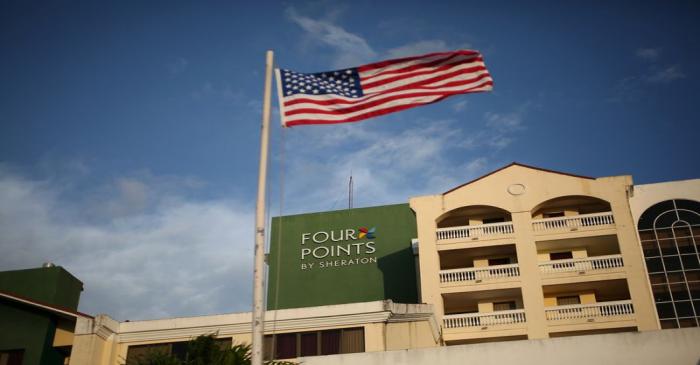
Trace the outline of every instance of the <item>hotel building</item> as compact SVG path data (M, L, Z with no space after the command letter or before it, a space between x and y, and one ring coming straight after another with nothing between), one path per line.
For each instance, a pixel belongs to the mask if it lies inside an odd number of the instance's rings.
M276 217L271 222L265 349L267 358L294 359L309 364L332 363L377 363L395 362L421 364L462 361L465 355L478 362L486 361L555 364L567 356L568 363L598 355L607 362L653 364L661 359L683 361L700 357L698 324L700 275L700 180L694 180L634 186L630 175L590 178L514 163L441 194L415 197L403 204ZM213 334L225 343L250 343L250 312L193 317L119 322L105 315L78 315L66 364L120 365L152 349L182 355L186 341L200 334ZM575 343L567 336L598 335L577 337ZM689 329L658 330L693 326Z

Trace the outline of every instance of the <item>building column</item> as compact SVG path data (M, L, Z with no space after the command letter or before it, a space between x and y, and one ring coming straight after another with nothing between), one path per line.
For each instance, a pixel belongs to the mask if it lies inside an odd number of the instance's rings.
M638 328L639 331L655 330L660 329L653 297L650 289L649 278L645 266L645 262L640 244L637 237L636 230L636 225L627 204L618 205L613 203L611 206L615 220L615 224L617 228L617 237L620 250L623 257L623 261L630 297L633 303L634 310Z
M519 270L522 284L521 290L526 318L529 339L539 339L548 337L547 324L544 309L544 299L542 287L542 283L539 270L536 245L532 229L531 216L529 211L511 213L514 227L516 252L518 257Z

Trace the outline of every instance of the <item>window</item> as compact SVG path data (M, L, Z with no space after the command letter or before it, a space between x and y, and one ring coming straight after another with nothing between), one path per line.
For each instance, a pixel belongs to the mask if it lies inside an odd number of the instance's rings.
M552 261L557 260L572 259L573 255L571 251L568 251L564 252L553 252L549 254Z
M565 252L554 252L549 254L551 261L566 260L573 259L573 255L571 251ZM552 264L552 269L567 269L571 270L575 267L575 263L571 261L567 261L569 262L565 262Z
M679 199L660 202L647 209L639 218L638 227L647 269L652 287L660 322L662 328L694 327L700 325L700 312L696 302L700 302L700 292L696 289L700 283L700 259L696 252L700 239L696 233L700 233L700 202Z
M173 356L181 360L186 360L188 341L180 341L178 342L161 343L142 345L132 345L128 347L127 352L126 363L128 364L137 362L140 358L152 353L160 353ZM214 341L222 348L230 348L232 345L232 338L221 338Z
M483 224L490 224L497 223L501 223L505 222L505 218L503 217L493 217L489 218L485 218L482 220Z
M557 304L558 306L569 305L576 305L581 304L580 301L580 297L578 296L560 296L556 298Z
M265 336L265 360L271 360L272 350L274 346L274 359L287 359L305 356L312 356L364 352L364 329L360 327L358 328L349 328L329 330L278 334Z
M509 257L506 257L502 258L496 258L488 259L488 264L489 266L502 265L506 265L511 263L511 261Z
M557 211L555 212L547 212L543 213L543 218L549 218L564 217L565 215L566 214L562 211Z
M24 350L6 350L0 351L0 365L22 365L23 360Z
M506 301L504 302L494 302L493 305L494 311L500 311L515 310L516 308L516 302L514 301Z

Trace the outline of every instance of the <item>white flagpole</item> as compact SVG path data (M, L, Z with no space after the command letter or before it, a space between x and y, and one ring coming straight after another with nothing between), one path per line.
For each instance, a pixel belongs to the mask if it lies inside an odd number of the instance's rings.
M252 365L262 365L263 361L264 308L264 269L265 213L266 187L269 129L271 97L271 85L273 65L273 50L268 50L266 54L266 62L262 120L258 186L255 229L255 251L253 303L252 334Z

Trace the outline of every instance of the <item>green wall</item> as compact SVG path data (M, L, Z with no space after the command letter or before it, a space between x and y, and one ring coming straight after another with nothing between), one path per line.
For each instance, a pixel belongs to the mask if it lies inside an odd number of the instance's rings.
M59 350L53 347L53 340L58 320L56 314L29 304L21 303L10 299L0 298L0 350L24 350L23 365L63 365L64 356ZM12 294L38 302L72 310L77 309L82 286L81 282L63 268L57 266L53 267L0 272L0 291Z
M28 269L0 272L0 291L3 291L37 301L42 303L49 304L72 310L77 310L80 294L83 288L83 284L76 278L62 267L58 266L53 267Z
M415 215L407 204L393 205L277 217L273 217L270 242L267 309L281 309L361 302L389 299L403 303L416 303L418 299L417 293L415 260L411 246L411 239L416 238ZM375 229L374 238L359 238L359 227Z

